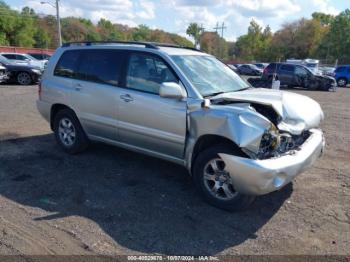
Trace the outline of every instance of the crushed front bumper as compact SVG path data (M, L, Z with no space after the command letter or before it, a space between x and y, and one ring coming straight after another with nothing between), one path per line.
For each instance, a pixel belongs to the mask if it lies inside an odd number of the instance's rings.
M262 195L280 189L294 179L299 174L312 165L319 156L320 158L325 146L325 142L323 134L321 130L313 129L310 136L299 149L290 154L270 159L262 160L257 160L225 154L219 154L225 163L226 169L230 174L235 190L241 193L251 195Z

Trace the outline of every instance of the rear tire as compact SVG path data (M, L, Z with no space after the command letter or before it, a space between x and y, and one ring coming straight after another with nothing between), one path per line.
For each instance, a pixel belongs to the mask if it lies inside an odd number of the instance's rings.
M205 201L218 208L230 211L237 211L245 209L252 203L255 198L255 196L244 195L235 191L227 171L225 170L224 163L219 156L218 153L222 153L240 155L227 145L217 145L200 152L195 161L193 168L193 177L196 188ZM217 167L218 172L215 172L213 165Z
M76 154L83 151L87 148L89 142L83 129L78 119L73 111L69 109L63 109L57 113L54 119L54 129L55 137L57 142L64 151L70 154Z

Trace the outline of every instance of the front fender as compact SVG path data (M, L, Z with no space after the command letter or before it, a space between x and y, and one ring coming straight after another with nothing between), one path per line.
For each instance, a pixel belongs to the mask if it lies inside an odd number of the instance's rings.
M259 149L261 138L265 131L270 128L272 123L266 118L252 109L248 103L240 103L236 104L223 106L217 105L212 105L208 108L197 108L189 112L188 125L189 128L188 133L186 156L185 157L187 167L190 171L191 166L192 152L199 138L204 135L217 135L228 139L235 143L238 147L246 149L252 152L257 153Z

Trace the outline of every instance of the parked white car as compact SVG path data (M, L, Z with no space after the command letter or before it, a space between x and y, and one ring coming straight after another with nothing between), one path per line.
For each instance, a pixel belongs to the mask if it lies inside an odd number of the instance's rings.
M44 69L47 63L47 60L39 60L27 54L13 53L0 53L0 55L1 55L6 58L12 62L16 64L28 65L38 67L42 70Z

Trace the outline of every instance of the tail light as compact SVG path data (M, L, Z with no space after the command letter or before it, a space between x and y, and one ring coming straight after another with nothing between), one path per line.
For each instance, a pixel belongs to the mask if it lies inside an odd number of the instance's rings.
M38 84L38 97L40 101L41 99L42 85L41 79Z

